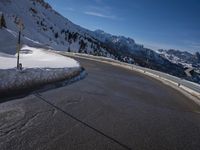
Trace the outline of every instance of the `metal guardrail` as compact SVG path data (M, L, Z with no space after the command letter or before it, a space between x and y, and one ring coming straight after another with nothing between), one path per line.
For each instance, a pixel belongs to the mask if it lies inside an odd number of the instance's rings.
M78 53L64 52L57 51L57 53L68 56L72 56L81 58L90 59L92 60L104 62L119 66L119 65L125 68L133 70L147 75L162 81L165 81L176 86L181 89L194 96L200 100L200 86L199 84L188 81L171 75L158 71L157 71L139 66L122 62L109 58L99 56L95 56L91 55ZM200 101L198 102L200 105Z

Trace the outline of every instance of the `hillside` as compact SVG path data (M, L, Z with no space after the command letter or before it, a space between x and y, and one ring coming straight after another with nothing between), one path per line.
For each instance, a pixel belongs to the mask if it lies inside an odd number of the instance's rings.
M11 0L4 0L0 2L0 9L2 12L6 21L7 26L7 30L0 31L1 33L5 37L1 38L0 44L4 47L1 51L9 53L15 53L14 47L8 47L2 45L6 44L9 38L9 45L15 45L16 33L18 30L17 26L22 18L24 26L23 35L23 42L30 45L39 46L43 46L59 50L79 52L90 53L96 53L99 55L110 57L108 53L107 53L105 49L101 48L99 42L89 35L88 36L89 31L74 24L67 19L62 16L52 9L50 5L46 3L42 0L17 0L19 1Z

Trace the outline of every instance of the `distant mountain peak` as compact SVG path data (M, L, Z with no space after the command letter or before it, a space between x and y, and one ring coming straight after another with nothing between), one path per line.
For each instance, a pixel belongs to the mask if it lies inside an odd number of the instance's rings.
M36 2L40 4L47 9L52 9L52 8L48 3L43 0L32 0L30 1Z

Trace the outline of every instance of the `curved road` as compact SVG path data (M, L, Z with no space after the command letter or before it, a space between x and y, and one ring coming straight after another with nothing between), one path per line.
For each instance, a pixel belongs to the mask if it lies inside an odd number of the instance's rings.
M138 73L121 68L102 63L89 60L76 58L86 69L88 76L84 79L67 86L40 93L36 93L23 98L10 101L0 104L0 150L7 150L48 149L71 150L124 150L128 149L139 150L160 150L164 149L169 150L198 150L200 147L200 108L192 101L180 93L156 80Z

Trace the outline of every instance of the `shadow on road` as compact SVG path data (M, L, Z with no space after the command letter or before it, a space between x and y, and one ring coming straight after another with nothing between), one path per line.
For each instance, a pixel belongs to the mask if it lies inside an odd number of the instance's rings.
M18 90L17 89L14 91L7 91L3 93L0 93L0 103L2 103L13 100L14 99L23 98L27 96L28 95L32 94L36 92L43 92L54 89L63 87L78 81L83 79L89 74L84 70L86 69L82 68L81 73L77 76L64 80L63 80L56 82L43 85L38 85L30 88L26 88Z

